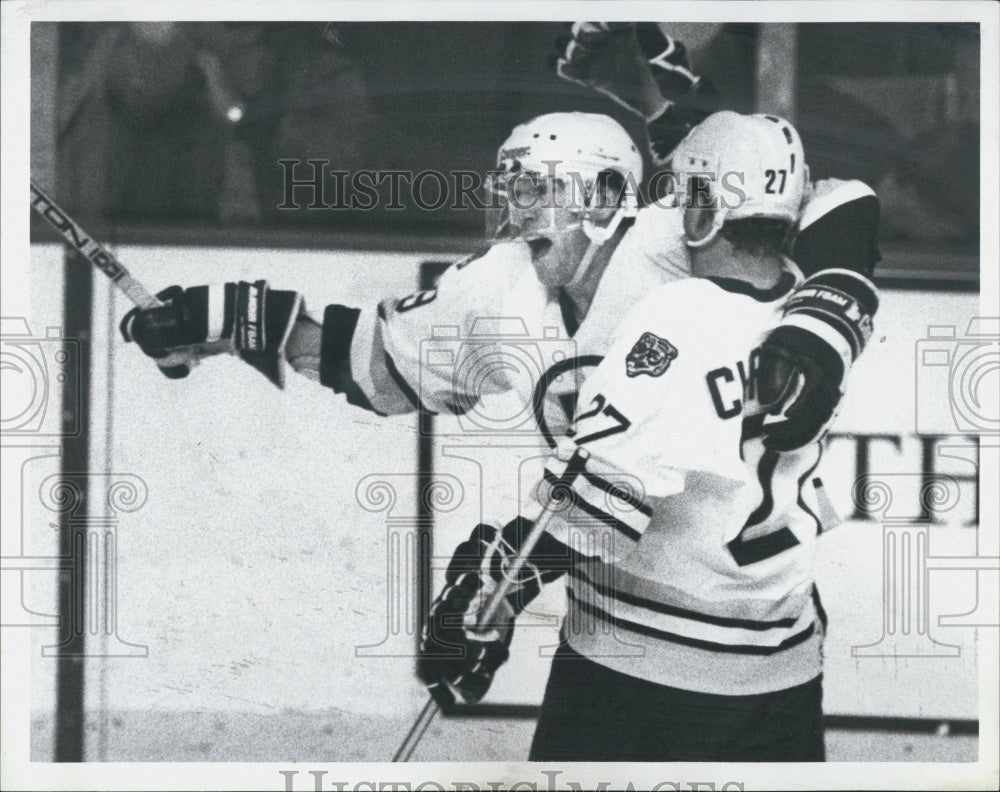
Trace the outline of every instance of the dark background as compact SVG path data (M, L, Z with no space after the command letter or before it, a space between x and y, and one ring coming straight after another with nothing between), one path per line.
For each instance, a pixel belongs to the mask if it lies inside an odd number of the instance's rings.
M483 172L493 164L496 150L514 125L540 113L569 110L609 113L641 140L642 125L607 98L557 78L546 62L567 23L315 23L61 23L55 41L55 194L67 209L122 234L151 232L160 242L171 229L198 233L238 229L241 243L252 244L270 229L474 238L483 226L479 211L444 208L430 212L415 206L407 188L401 192L405 210L387 210L388 194L374 211L278 209L283 199L282 158L331 160L331 167L352 172L360 168ZM860 178L877 189L883 204L883 242L923 257L938 251L946 269L977 271L979 203L979 33L976 24L797 24L794 109L814 177ZM746 113L756 110L756 70L761 24L703 25L710 32L691 51L694 69L713 81L729 107ZM235 125L224 118L229 99L243 103L245 116ZM336 199L328 179L326 201Z

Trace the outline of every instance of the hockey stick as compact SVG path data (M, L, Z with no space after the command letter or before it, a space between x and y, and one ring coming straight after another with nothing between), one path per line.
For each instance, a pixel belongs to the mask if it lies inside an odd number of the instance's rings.
M483 628L491 623L525 564L530 554L547 529L549 523L556 513L550 506L546 505L542 515L526 537L509 569L504 572L504 579L493 593L479 619L479 627ZM407 762L441 707L432 694L393 757L392 762ZM553 486L553 496L559 491L569 487L580 473L584 472L589 453L586 449L577 448L567 465L566 470ZM550 496L550 503L555 497ZM440 685L445 683L439 682L434 685Z
M53 227L74 250L97 267L102 272L139 308L148 309L164 305L129 273L127 269L105 248L86 232L39 187L32 178L30 182L31 196L31 207Z
M114 285L120 290L139 308L144 310L162 306L163 302L147 290L117 259L93 237L88 234L31 179L30 183L31 197L31 207L52 226L77 253L89 261L109 278ZM179 361L171 360L170 356L156 361L162 370L173 369L178 371L178 376L184 376L180 372L189 372L197 362L197 358L183 355Z

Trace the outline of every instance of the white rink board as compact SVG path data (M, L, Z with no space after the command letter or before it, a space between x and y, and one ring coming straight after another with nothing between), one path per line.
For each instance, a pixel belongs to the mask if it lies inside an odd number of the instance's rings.
M387 513L361 508L355 490L363 477L379 473L396 491L391 517L414 516L417 428L414 416L379 418L293 373L283 393L236 359L208 359L183 382L166 381L138 350L120 343L116 323L95 329L95 342L111 349L112 389L95 382L94 400L111 395L111 470L140 476L149 488L147 504L119 523L118 625L121 639L150 648L147 659L106 657L88 661L88 710L114 711L251 713L275 715L292 711L336 711L364 717L412 717L426 695L413 675L412 624L387 637ZM958 657L854 658L851 646L876 642L882 631L881 524L855 521L840 527L820 542L819 584L832 624L828 643L825 708L828 713L954 718L978 717L974 630L968 627L938 626L938 616L967 612L975 607L975 572L930 572L931 633L937 640L960 647ZM329 301L357 305L415 290L418 263L441 255L338 251L125 247L115 251L137 277L154 291L169 285L267 277L275 287L300 289L317 317ZM899 434L900 448L877 441L870 446L870 472L920 474L922 446L914 433L916 346L930 324L958 324L960 334L979 304L975 294L883 292L875 340L856 370L837 433ZM462 484L462 498L435 523L435 553L446 555L480 518L511 519L518 494L490 488L493 481L510 481L510 452L493 451L477 461L435 459L435 472L454 475ZM549 665L537 648L556 641L556 623L518 630L511 664L500 673L486 703L538 703ZM943 557L975 554L977 531L962 524L971 517L971 485L963 484L963 501L943 524L930 527L930 553ZM855 446L842 439L832 445L819 472L841 513L850 514ZM32 325L59 324L58 306L32 308ZM949 414L933 396L927 400L943 432ZM556 616L562 595L555 585L543 605ZM35 690L35 708L45 711L52 693ZM37 678L48 679L50 661L36 657ZM50 517L35 505L31 523L43 527ZM119 320L129 306L117 295L113 313ZM940 469L966 472L959 463L942 463ZM48 256L49 246L36 246L32 256Z

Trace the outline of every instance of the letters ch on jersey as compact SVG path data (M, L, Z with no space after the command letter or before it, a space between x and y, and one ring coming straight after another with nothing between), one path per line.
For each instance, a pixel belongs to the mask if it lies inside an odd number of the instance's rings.
M760 347L751 350L748 362L738 361L732 366L727 366L714 369L706 374L706 380L717 415L723 419L729 419L742 414L744 396L753 381L759 363Z

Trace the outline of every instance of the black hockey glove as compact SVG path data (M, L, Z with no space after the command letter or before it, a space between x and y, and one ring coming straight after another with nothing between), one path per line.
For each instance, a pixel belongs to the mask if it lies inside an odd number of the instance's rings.
M123 318L120 327L125 340L136 342L146 355L155 359L167 378L183 378L200 358L225 352L237 354L281 388L284 383L284 352L289 334L302 307L302 298L297 292L271 290L265 280L183 288L172 286L156 295L165 305L150 309L133 308Z
M518 518L501 530L490 524L478 524L467 540L458 546L446 571L444 588L432 605L421 638L418 674L440 705L447 706L455 702L456 694L469 703L475 703L485 695L496 671L508 658L515 618L539 592L543 584L559 577L568 568L569 550L546 534L535 548L512 584L498 611L487 623L481 623L488 601L505 579L522 541L532 527L532 522Z
M699 80L690 70L684 46L661 32L654 23L578 22L573 24L570 39L562 38L556 41L557 55L553 60L557 74L561 77L601 92L647 122L657 117L679 96L689 91Z
M845 381L851 366L864 349L873 332L872 320L878 308L876 287L866 278L854 272L836 269L816 273L798 286L785 303L783 319L762 344L749 402L751 414L763 415L762 429L766 446L781 452L803 447L821 437L833 420L844 392Z
M578 22L573 25L570 38L560 38L556 43L557 55L552 59L559 77L598 90L646 122L650 152L656 165L666 164L672 151L694 125L721 108L719 97L712 83L692 73L684 44L664 33L656 23L622 23Z

